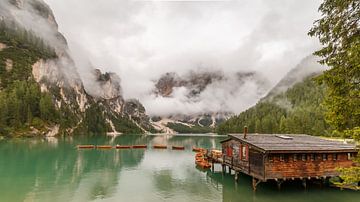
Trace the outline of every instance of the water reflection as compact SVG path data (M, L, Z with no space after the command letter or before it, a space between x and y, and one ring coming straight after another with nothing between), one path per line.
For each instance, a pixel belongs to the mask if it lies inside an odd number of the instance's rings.
M312 186L307 190L302 189L300 184L284 184L282 190L278 191L275 184L268 183L259 184L256 194L251 190L251 178L241 174L238 184L234 182L234 177L228 174L205 172L195 168L194 155L191 151L192 146L211 148L219 147L219 141L225 138L218 137L164 136L121 135L116 137L84 137L53 139L17 139L0 141L0 201L111 201L229 201L276 202L282 201L309 202L335 202L339 201L358 202L360 193ZM152 145L156 144L179 145L185 145L186 151L157 150L150 148L146 149L120 150L78 150L74 147L78 144L93 144L97 145L110 144L129 145L142 144ZM215 170L220 171L220 165Z

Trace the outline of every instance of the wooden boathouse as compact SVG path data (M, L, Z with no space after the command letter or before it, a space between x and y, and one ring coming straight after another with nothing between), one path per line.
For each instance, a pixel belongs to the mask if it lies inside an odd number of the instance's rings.
M247 134L247 128L242 135L228 135L228 139L221 142L222 146L222 157L216 157L208 152L208 157L212 164L217 163L222 164L223 172L229 167L229 171L235 170L235 180L237 180L239 172L246 174L253 177L253 189L256 190L256 186L261 182L265 182L269 180L275 180L280 188L281 183L287 180L302 180L306 188L306 180L319 179L325 180L340 175L335 168L342 167L347 168L356 165L352 160L356 157L358 150L355 144L346 144L340 141L329 140L303 134Z

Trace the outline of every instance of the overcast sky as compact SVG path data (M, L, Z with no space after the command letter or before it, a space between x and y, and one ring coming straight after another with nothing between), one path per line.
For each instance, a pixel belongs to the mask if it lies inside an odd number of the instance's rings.
M229 73L240 71L256 70L265 74L273 85L302 59L312 53L319 46L315 38L310 38L307 34L313 23L320 16L317 11L320 0L270 0L186 1L158 1L110 0L45 0L53 10L61 32L65 35L73 52L89 59L97 68L118 73L122 80L122 85L125 98L135 97L147 103L147 96L152 87L152 80L162 74L169 71L175 71L181 74L199 67L218 69ZM234 111L240 112L242 108Z

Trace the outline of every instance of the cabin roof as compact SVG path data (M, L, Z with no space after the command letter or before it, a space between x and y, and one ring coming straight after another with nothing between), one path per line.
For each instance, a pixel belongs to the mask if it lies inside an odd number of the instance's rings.
M247 134L247 138L245 140L243 134L232 134L228 136L232 139L236 139L254 146L264 151L278 152L285 151L293 152L298 151L306 151L310 152L319 151L352 151L357 152L356 144L348 144L341 141L331 140L321 138L313 136L302 134Z

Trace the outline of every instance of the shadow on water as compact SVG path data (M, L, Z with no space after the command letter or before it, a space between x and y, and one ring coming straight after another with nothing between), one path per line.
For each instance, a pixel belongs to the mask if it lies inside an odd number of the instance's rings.
M320 202L318 201L335 202L343 201L350 202L358 202L360 199L360 193L354 191L334 189L326 186L321 186L318 184L308 184L307 190L302 186L301 181L291 181L283 183L280 190L278 189L275 181L264 182L259 184L255 193L252 189L252 178L244 174L239 175L239 181L236 183L234 179L234 175L227 174L223 174L220 172L214 172L208 171L207 175L211 184L216 187L222 187L222 200L225 202L283 202L287 201L296 202Z

